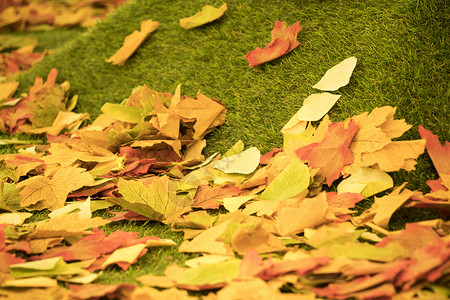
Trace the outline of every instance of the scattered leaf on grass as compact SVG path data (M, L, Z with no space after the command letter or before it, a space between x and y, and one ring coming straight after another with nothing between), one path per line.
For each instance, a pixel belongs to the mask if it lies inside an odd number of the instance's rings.
M302 28L299 24L299 22L294 23L294 24L287 28L284 21L281 22L277 20L271 33L272 37L272 41L266 46L262 49L258 48L247 53L245 57L249 63L249 67L254 67L258 65L275 59L291 51L295 48L300 44L297 40L297 34Z
M430 157L435 167L439 174L446 174L450 172L450 144L447 140L444 147L441 145L437 136L431 133L431 131L427 130L420 124L418 128L421 138L426 140L426 144L425 146Z
M205 24L213 21L221 17L227 9L227 4L223 3L221 7L218 8L208 5L203 6L202 10L194 15L190 17L180 19L180 26L185 29L191 29Z
M344 60L327 71L320 81L312 87L324 91L335 91L344 86L348 84L353 71L356 65L357 60L355 57L351 57Z
M142 20L140 31L135 31L126 37L124 41L123 45L114 55L107 59L105 59L106 62L110 62L115 65L124 65L128 59L137 49L144 41L150 33L154 31L159 26L159 22L151 20Z

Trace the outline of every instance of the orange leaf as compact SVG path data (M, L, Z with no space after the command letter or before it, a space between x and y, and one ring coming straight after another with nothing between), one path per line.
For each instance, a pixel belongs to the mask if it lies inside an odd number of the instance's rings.
M222 200L222 199L239 195L241 191L239 188L233 186L227 187L219 187L213 188L208 185L204 185L198 187L197 191L194 197L192 207L198 208L209 209L215 209L219 208L220 204L217 200Z
M159 26L159 22L150 20L144 20L141 24L141 30L139 31L136 30L125 38L123 45L115 54L108 59L105 59L106 62L110 62L116 65L124 65L127 60L137 49L144 41L149 34L155 30Z
M414 170L416 162L415 159L424 151L425 145L425 140L409 140L405 141L394 141L388 144L381 149L372 153L362 153L362 167L372 167L380 169L387 172L397 171L401 169L404 169L408 171Z
M295 23L286 29L285 22L281 22L277 20L275 23L274 28L272 32L272 41L266 46L263 49L259 48L249 52L245 56L248 62L250 67L254 67L260 64L270 61L279 57L291 51L295 48L300 44L297 40L297 33L303 28L299 25L299 21Z
M426 140L426 144L425 146L430 157L435 167L439 174L446 174L450 172L450 144L447 140L444 147L440 144L438 136L431 133L431 131L427 130L421 125L419 125L418 128L421 138Z
M347 128L340 122L331 123L328 127L328 131L321 143L315 143L299 148L295 152L301 159L309 161L308 167L319 168L320 170L327 179L328 187L339 177L342 170L345 165L350 165L353 161L353 156L349 149L349 146L358 129L358 125L355 121L351 120Z

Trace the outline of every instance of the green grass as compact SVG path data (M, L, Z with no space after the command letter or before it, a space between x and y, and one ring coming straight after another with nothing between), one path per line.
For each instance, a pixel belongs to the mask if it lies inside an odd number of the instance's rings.
M342 96L330 113L332 120L341 121L351 116L384 105L398 106L396 118L405 118L413 127L402 139L419 139L417 125L421 124L444 140L449 140L448 117L449 113L448 58L448 7L445 0L424 1L418 0L390 1L374 0L318 1L306 0L300 1L284 0L250 1L228 0L228 10L222 18L209 25L186 31L177 24L180 18L192 15L205 4L220 5L220 1L179 0L175 1L149 1L139 0L126 4L83 35L74 30L75 37L30 71L18 77L23 93L32 84L36 75L46 76L51 68L55 67L59 70L58 81L69 81L74 92L79 95L78 113L88 111L94 119L105 102L119 102L130 94L133 87L146 84L152 89L163 92L173 92L178 84L182 82L182 93L192 96L199 90L210 97L219 99L228 109L226 123L207 137L209 154L218 151L223 153L237 141L242 140L248 147L256 146L263 152L282 146L281 128L300 107L304 98L316 91L312 87L330 67L350 56L357 56L358 62L349 85L338 91ZM303 28L299 35L300 46L284 57L251 69L244 57L248 51L265 46L270 40L270 32L276 19L292 24L299 20ZM133 282L135 277L151 272L161 274L164 267L174 261L180 263L191 255L178 254L175 249L150 249L149 253L126 273L110 267L98 281L104 283ZM104 59L111 56L121 45L125 36L138 28L141 20L152 19L161 23L123 68L106 63ZM438 177L428 157L422 154L415 171L394 173L396 185L408 180L408 188L428 191L424 181ZM158 223L122 223L106 226L107 230L131 230L181 241L183 237ZM399 228L408 222L436 217L436 212L410 209L396 213L393 228ZM54 31L56 38L65 31Z

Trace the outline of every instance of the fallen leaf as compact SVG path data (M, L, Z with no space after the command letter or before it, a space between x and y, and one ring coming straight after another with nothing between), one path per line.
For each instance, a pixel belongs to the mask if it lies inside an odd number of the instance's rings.
M415 159L421 154L422 154L425 148L425 140L410 140L406 141L394 141L388 144L381 149L372 153L362 153L362 166L377 168L387 172L392 172L404 169L408 171L414 170L416 162Z
M144 287L140 288L137 288L131 295L129 299L131 300L154 299L177 300L194 300L198 297L189 296L187 291L180 290L175 288L172 288L164 290L160 290L148 287Z
M298 195L305 191L308 187L310 182L310 173L308 167L302 163L298 161L294 161L289 165L269 184L261 195L261 200L281 201Z
M190 17L180 19L180 26L185 29L191 29L205 24L213 21L221 17L227 9L227 4L223 3L221 7L218 8L208 5L203 6L201 11Z
M4 101L4 100L8 99L12 96L13 96L15 92L19 85L19 82L15 81L7 81L9 82L0 83L0 102ZM1 106L1 102L0 104Z
M251 278L251 279L231 281L226 287L217 292L216 300L237 300L242 299L243 295L245 295L246 299L257 300L280 300L285 299L312 300L316 299L314 293L302 294L293 294L283 293L279 291L279 289L271 286L263 280L256 278Z
M259 254L262 253L266 253L283 251L286 247L282 243L281 239L266 230L263 226L263 222L262 221L255 224L245 224L240 226L236 229L232 235L231 240L231 246L233 250L237 253L241 255L245 255L248 251L252 250Z
M124 65L128 59L137 49L144 41L150 33L154 31L159 26L159 22L151 20L142 20L140 31L135 31L126 37L124 41L123 45L114 55L107 59L105 59L106 62L110 62L116 65Z
M327 71L320 81L312 87L324 91L335 91L344 86L348 84L353 71L356 65L357 60L355 57L351 57L344 60Z
M309 144L296 150L295 153L303 160L309 161L308 166L312 168L319 168L320 170L327 179L328 187L339 177L343 167L352 163L353 161L353 157L349 149L349 145L358 130L358 126L355 121L351 121L345 129L343 123L337 122L333 123L328 126L328 130L322 142Z
M415 223L407 223L405 229L390 233L389 236L383 238L380 242L375 245L378 247L383 247L391 243L397 243L401 245L405 251L406 257L412 257L417 249L419 249L428 245L442 243L443 241L431 227L427 226L423 226L419 224Z
M129 299L134 290L135 290L136 286L132 284L119 284L115 285L95 284L89 284L85 285L69 285L70 292L68 294L71 299L99 299L105 297L109 299L114 299L118 298L125 299L125 298Z
M287 28L284 21L281 22L277 20L271 33L272 35L272 41L266 46L262 49L258 48L247 53L245 57L249 63L249 67L254 67L258 65L275 59L291 51L295 48L300 44L297 40L297 34L302 28L299 24L299 22L294 23L294 24Z
M334 105L341 96L342 95L336 95L329 93L323 93L319 94L313 94L309 96L304 100L303 105L300 109L295 116L298 120L303 121L317 121L321 119Z
M297 207L285 207L281 208L277 215L275 224L278 231L283 237L302 232L306 228L313 228L316 226L326 222L325 215L328 207L328 203L326 197L326 193L323 192L314 198L306 198L299 203Z
M404 188L406 184L406 182L400 186L395 188L389 195L384 196L380 198L375 197L373 205L369 209L364 211L361 215L352 219L352 222L360 226L373 221L373 223L382 227L387 227L392 214L413 196L414 192Z
M23 278L39 276L71 275L89 273L81 267L83 265L80 263L76 263L66 264L61 257L52 258L10 265L10 271L11 275L15 278Z
M252 195L248 195L246 196L240 196L225 198L223 200L223 204L224 208L228 210L230 212L234 212L238 210L242 205L250 200L254 199L257 196Z
M238 196L242 191L238 188L233 186L225 187L211 187L208 185L199 186L193 200L192 207L198 208L209 209L217 209L221 206L219 201L225 198L229 197Z
M190 209L191 201L176 195L176 184L170 180L166 175L161 177L156 177L150 186L146 187L141 181L128 181L123 179L119 179L119 191L123 197L110 200L132 211L136 212L153 220L162 221L177 217Z
M107 224L111 222L111 221L103 219L99 217L88 219L80 219L77 214L69 214L56 217L52 219L47 219L43 221L36 224L36 226L30 235L30 237L33 239L62 238L72 236L78 236L84 234L87 229L93 228Z
M118 249L113 252L102 265L102 269L109 265L118 263L119 262L133 263L138 260L136 259L145 253L147 252L146 245L144 244L138 244L132 246Z
M341 181L337 187L339 194L348 192L353 193L361 193L365 197L369 197L376 194L386 190L392 188L394 184L392 179L385 171L364 167L354 173L349 177Z
M230 173L249 174L253 172L259 165L260 158L261 154L259 150L255 147L250 148L237 154L230 156L228 156L212 163L211 166L226 173Z
M447 140L444 147L440 144L438 136L431 133L431 131L427 130L420 125L419 124L418 128L421 138L426 140L426 144L425 146L430 157L435 167L439 174L446 174L450 172L450 144Z
M8 280L2 283L0 287L6 287L27 288L37 288L56 287L57 285L57 280L48 277L38 276L37 277L20 279L10 280Z
M176 278L177 285L190 289L195 290L200 289L204 286L217 286L224 285L228 282L237 277L238 277L239 273L240 259L232 259L227 261L211 264L204 264L187 270Z
M227 227L231 220L226 221L208 229L201 233L190 241L184 241L179 247L179 252L195 252L206 253L224 255L232 255L233 253L230 247L226 244L222 242L215 240L224 233Z
M91 185L94 181L92 175L86 172L85 169L73 167L69 167L65 168L61 168L53 175L51 179L41 175L35 176L21 182L17 187L18 189L23 188L19 193L21 200L20 206L38 210L47 208L53 211L63 207L69 193L82 187Z

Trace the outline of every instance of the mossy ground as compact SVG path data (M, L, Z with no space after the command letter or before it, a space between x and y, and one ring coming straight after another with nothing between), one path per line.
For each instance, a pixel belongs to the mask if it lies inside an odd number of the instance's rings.
M341 121L353 115L384 105L398 106L396 117L404 119L414 127L400 139L419 139L417 125L421 124L444 140L449 140L448 116L449 112L448 20L449 10L445 0L397 0L393 1L371 0L305 0L301 1L281 0L252 1L228 0L228 9L223 17L211 24L190 30L184 30L179 26L178 19L194 14L205 4L219 6L222 1L186 0L162 1L135 0L124 5L95 27L84 32L78 29L26 34L35 35L46 48L57 48L55 53L18 78L21 83L20 92L26 92L37 74L44 78L52 67L59 69L58 82L69 81L75 94L79 95L78 113L88 111L93 119L100 113L100 107L106 102L118 103L128 96L134 86L146 84L152 89L163 92L173 92L178 84L182 82L182 93L193 96L200 90L209 97L219 99L228 109L226 123L207 137L207 155L217 151L223 153L237 141L242 140L248 147L256 146L263 152L282 146L281 128L300 107L304 98L316 91L312 87L330 67L351 56L358 57L358 62L349 85L338 91L342 96L330 112L332 121ZM303 28L298 37L301 45L286 56L251 69L243 56L256 47L264 47L270 40L270 34L275 20L286 21L288 26L299 20ZM134 282L135 277L151 272L160 275L165 267L173 262L179 263L191 256L177 253L176 249L152 249L125 273L110 266L99 281L105 283ZM152 19L160 22L160 26L145 42L123 67L115 66L105 62L121 45L125 36L138 29L141 20ZM428 191L425 180L436 179L437 175L428 157L422 154L415 171L393 174L397 186L405 181L409 182L408 188ZM170 232L168 227L154 223L122 222L105 227L109 231L118 229L169 238L181 243L182 235ZM405 223L436 217L435 211L404 210L394 215L391 228L401 228Z

